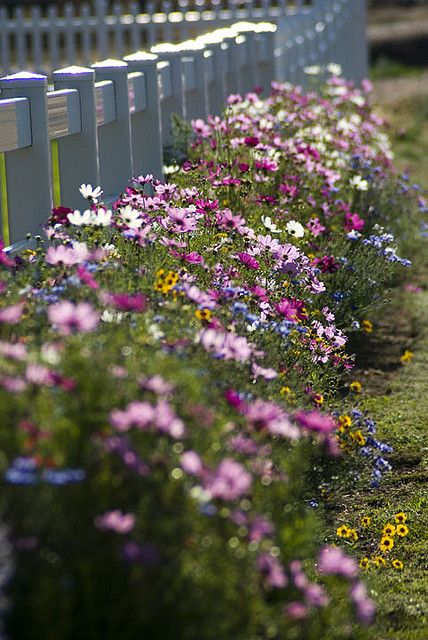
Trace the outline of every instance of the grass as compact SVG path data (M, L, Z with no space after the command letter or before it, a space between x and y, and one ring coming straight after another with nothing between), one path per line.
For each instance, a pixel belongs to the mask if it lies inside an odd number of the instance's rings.
M406 77L417 77L421 75L424 70L423 68L419 66L407 65L392 59L385 56L380 56L371 65L369 74L372 81Z
M399 510L408 514L409 535L401 540L391 552L391 558L398 558L405 564L402 571L388 567L383 569L369 568L366 575L368 586L378 606L377 621L369 633L370 640L426 640L428 624L428 547L427 543L428 521L428 375L428 290L418 294L397 294L395 309L386 312L380 323L389 335L383 346L384 369L376 363L377 370L367 372L365 385L367 393L362 405L377 422L379 438L394 446L394 453L389 456L394 471L386 476L380 489L361 491L356 502L354 491L342 498L336 506L332 528L345 522L356 523L364 515L369 515L376 526L368 537L372 539L373 553L376 553L380 530ZM427 189L428 185L428 99L418 98L397 103L382 108L391 121L391 130L398 169L407 171ZM403 367L397 354L410 347L415 354L412 362ZM424 257L417 277L423 287L428 278L428 259ZM397 360L397 368L391 368L391 352ZM407 325L407 336L403 329L403 316ZM366 346L367 353L372 348L369 342Z

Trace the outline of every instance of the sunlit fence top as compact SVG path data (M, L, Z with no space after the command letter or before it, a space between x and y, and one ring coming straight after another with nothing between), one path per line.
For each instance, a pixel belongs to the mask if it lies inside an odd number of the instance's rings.
M266 91L273 79L304 84L306 76L304 70L309 66L339 62L348 77L358 80L366 74L365 15L365 0L320 0L308 6L295 6L293 12L283 5L252 9L283 12L272 22L234 23L233 28L221 28L206 32L207 24L215 25L215 20L203 22L204 34L179 45L164 41L142 51L141 44L145 14L117 14L115 21L109 18L102 28L95 22L87 27L96 33L97 55L110 53L108 58L88 66L78 65L77 40L68 40L67 60L71 65L48 74L30 72L23 62L20 72L0 78L0 155L5 161L0 164L0 180L3 227L12 243L24 238L26 233L40 233L42 224L53 204L53 185L56 193L55 200L76 209L85 204L77 189L82 183L101 184L105 193L114 198L126 185L131 176L146 172L161 177L163 162L162 148L171 144L171 121L173 113L188 120L220 114L229 93L245 93L260 85ZM171 15L164 14L164 29L175 29ZM109 41L111 32L114 36L116 58L112 59ZM124 56L128 35L135 53ZM50 6L47 15L58 15L58 11ZM39 29L39 55L44 47ZM81 4L78 11L89 11L89 5ZM25 19L30 20L35 16L33 7ZM2 39L2 61L6 45ZM29 29L24 19L20 28ZM151 25L157 24L152 14Z

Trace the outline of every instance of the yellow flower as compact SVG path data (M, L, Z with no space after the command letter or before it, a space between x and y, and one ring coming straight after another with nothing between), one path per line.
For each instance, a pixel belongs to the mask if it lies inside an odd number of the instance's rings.
M386 566L386 562L384 558L381 556L375 556L372 560L373 564L377 567L384 567Z
M363 516L361 519L361 524L363 527L367 527L370 526L371 522L371 517L367 516Z
M365 557L361 559L359 563L360 568L365 569L366 569L370 566L370 562L369 558Z
M352 537L354 541L357 541L358 539L358 535L355 529L350 529L349 532L349 537Z
M343 416L339 416L339 424L345 429L349 428L351 426L352 422L352 420L350 416L348 415L341 415Z
M394 559L391 564L392 564L393 567L398 570L402 570L404 566L402 561L398 560L399 559Z
M412 360L414 353L408 350L405 350L404 354L400 357L400 360L402 364L406 364L410 362Z
M281 395L288 395L292 392L291 391L290 387L286 386L282 386L284 387L281 387L280 392Z
M382 534L385 536L391 537L395 535L396 530L395 525L394 525L390 523L384 526Z
M396 527L396 534L401 537L406 537L409 531L408 528L406 524L398 524Z
M364 446L366 443L366 439L365 437L359 429L352 434L353 435L353 439L361 446Z
M195 311L195 317L200 320L209 322L211 320L212 314L211 310L207 309L199 309Z
M372 322L366 319L362 321L362 328L365 333L371 333L373 330L373 326Z
M361 393L362 387L362 386L361 382L357 381L352 381L349 386L350 390L354 392L355 393Z
M336 531L336 533L339 537L348 538L350 537L351 529L346 525L341 525Z
M392 537L388 536L383 536L380 542L379 546L382 552L389 552L394 546L394 541Z
M405 523L407 519L407 515L403 512L398 512L400 513L395 514L394 518L396 523L401 524Z
M318 393L313 396L313 398L314 402L318 405L322 405L324 402L324 398L322 394Z

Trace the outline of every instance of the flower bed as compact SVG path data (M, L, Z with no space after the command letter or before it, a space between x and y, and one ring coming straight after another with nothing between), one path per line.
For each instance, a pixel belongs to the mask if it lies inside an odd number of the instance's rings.
M339 490L358 472L365 488L377 486L388 467L388 446L375 439L375 424L354 405L358 383L343 384L354 358L347 350L348 335L371 331L370 314L379 313L386 290L411 264L399 251L415 243L424 202L391 167L391 154L381 121L369 110L366 93L334 75L322 90L305 95L294 86L273 84L271 98L262 102L257 95L230 96L224 117L192 122L194 135L189 157L165 184L139 175L111 209L102 204L100 189L81 186L89 205L83 213L60 207L52 211L47 232L52 244L13 258L0 251L2 265L0 323L0 399L4 421L0 436L4 477L2 513L14 551L4 548L6 566L15 565L7 591L13 601L8 624L13 638L205 638L359 638L376 610L359 575L358 562L338 548L324 545L323 519L314 508L333 479Z

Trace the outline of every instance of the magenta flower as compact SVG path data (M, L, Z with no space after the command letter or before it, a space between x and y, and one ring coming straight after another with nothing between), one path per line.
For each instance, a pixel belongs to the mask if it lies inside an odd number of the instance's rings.
M206 483L205 488L210 492L212 496L226 500L235 500L248 493L252 483L252 475L246 470L244 466L230 458L225 458L211 475Z
M302 411L297 412L294 416L296 420L302 427L312 431L323 433L327 433L332 431L336 428L336 424L334 420L331 416L322 414L318 410L313 410L308 412Z
M266 581L271 587L278 588L282 588L287 585L288 581L283 568L279 560L265 551L258 556L257 563L258 568L265 577Z
M185 452L181 455L180 462L182 469L188 474L197 476L201 476L203 472L203 466L200 456L194 451L190 450Z
M0 264L3 264L5 267L10 268L15 266L15 260L8 257L7 252L4 251L5 246L2 240L0 238Z
M358 575L359 571L358 565L356 561L338 548L329 546L325 546L321 550L318 557L318 572L328 575L336 575L348 579L353 579Z
M119 510L113 510L95 518L95 524L99 529L106 530L110 530L120 534L126 534L133 530L136 520L134 515L130 513L126 514Z
M91 304L85 302L75 304L69 301L62 301L49 306L48 311L48 317L49 321L56 329L60 335L69 335L80 332L84 333L93 331L97 326L101 315L93 308Z
M279 314L284 316L288 320L295 322L306 319L307 315L306 313L304 301L293 298L291 299L283 298L280 302L275 305L275 309Z
M286 605L284 612L287 616L294 620L303 620L307 618L309 614L309 611L307 606L301 602L297 601L293 601Z
M7 324L16 324L20 321L23 314L24 304L22 303L18 303L13 305L0 309L0 323Z
M244 144L247 146L252 147L256 147L259 143L260 141L258 137L254 136L248 136L244 138Z
M115 307L120 310L125 311L130 311L141 312L146 310L147 304L147 299L145 295L141 293L137 293L133 295L124 293L120 293L116 294L109 294L109 302Z
M353 213L345 213L344 220L344 230L348 232L353 230L360 231L362 230L365 224L365 220L360 217L357 213L351 214Z
M368 597L366 586L360 580L350 586L350 598L355 607L357 618L364 624L372 624L376 611L375 603Z
M260 264L258 262L254 257L249 254L245 252L241 252L237 254L237 258L247 267L251 269L256 270L260 268Z

